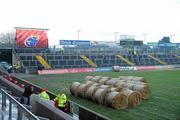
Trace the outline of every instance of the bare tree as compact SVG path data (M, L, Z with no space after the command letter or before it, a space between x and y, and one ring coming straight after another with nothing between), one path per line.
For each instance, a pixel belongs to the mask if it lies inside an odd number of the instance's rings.
M0 42L1 48L9 47L8 48L10 47L11 48L13 48L13 47L15 43L15 32L11 31L8 32L4 33L1 33L0 36Z

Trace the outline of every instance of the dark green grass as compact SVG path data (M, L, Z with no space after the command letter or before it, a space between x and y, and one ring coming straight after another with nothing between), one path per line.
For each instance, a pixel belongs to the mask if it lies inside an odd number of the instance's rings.
M62 92L66 93L69 98L70 99L90 109L110 118L110 119L117 120L172 120L180 120L180 70L169 70L167 71L145 71L141 72L133 71L118 72L92 73L72 74L56 75L30 75L26 76L22 75L20 77L42 87L48 88L48 90L53 92L57 94L60 92ZM132 75L145 77L150 85L151 91L151 95L149 99L150 100L143 100L140 105L137 108L121 110L117 110L100 105L97 105L97 104L87 100L81 99L75 97L70 95L69 89L69 85L74 81L84 82L84 78L88 75L102 75L106 76L117 77L120 75Z

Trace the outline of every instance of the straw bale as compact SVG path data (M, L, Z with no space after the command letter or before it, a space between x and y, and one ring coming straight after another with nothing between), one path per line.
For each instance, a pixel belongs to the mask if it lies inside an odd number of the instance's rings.
M88 87L85 93L85 98L92 100L93 100L92 97L93 99L93 95L97 88L96 85L90 85L92 86Z
M119 79L129 81L137 81L147 83L146 79L142 77L132 76L119 76Z
M128 83L141 85L147 85L149 83L146 83L138 81L125 81Z
M94 82L90 81L86 81L85 84L92 85L90 84L94 84Z
M146 79L142 77L138 77L134 76L132 80L133 81L137 81L147 83L147 80Z
M77 89L80 85L80 83L78 82L73 82L70 86L70 90L71 94L77 96Z
M136 84L128 83L124 83L124 87L123 85L124 88L129 88L127 89L133 90L133 89L135 85Z
M119 87L128 88L128 89L140 92L142 98L144 99L148 99L148 98L150 94L150 89L148 84L146 83L135 81L121 82L120 81L114 86L118 87L119 85Z
M117 91L115 92L119 92L124 88L120 87L110 87L112 88L108 88L108 92Z
M117 84L115 83L117 83L119 79L117 78L111 78L110 80L106 81L106 83L104 84L109 85L113 85L113 86Z
M110 79L112 78L109 77L103 77L97 81L99 84L103 84Z
M104 104L104 99L107 93L108 93L107 90L108 89L98 88L93 95L93 101L95 101L100 104Z
M92 76L86 76L85 79L85 81L89 81L94 77Z
M102 77L103 76L95 76L90 80L94 82L95 82L99 81Z
M97 83L93 83L95 82L89 83L92 81L85 83L84 92L84 98L86 93L86 92L89 87L92 86L99 86L99 84Z
M128 107L128 100L126 95L125 94L114 91L107 93L107 95L105 97L104 104L113 108L118 109L124 109Z
M113 86L118 87L125 87L127 83L125 82L121 82L119 81Z
M148 99L150 95L150 89L148 85L147 84L143 85L142 84L140 85L136 84L133 89L135 91L141 92L140 93L143 99Z
M83 98L85 95L84 96L85 92L84 93L86 85L87 84L82 84L78 86L77 89L77 95L79 98Z
M101 79L97 82L99 82L99 84L105 84L107 80L108 82L108 79L107 79Z
M99 88L106 89L110 87L111 86L105 85L101 84L103 85L98 86Z
M141 100L141 94L139 92L130 90L128 89L124 89L120 92L124 94L128 97L128 106L131 107L136 107L140 104Z
M112 71L115 72L119 72L120 70L120 66L112 66Z
M97 83L94 83L90 85L95 86L97 87L101 85Z
M119 76L119 79L126 80L132 80L134 76Z

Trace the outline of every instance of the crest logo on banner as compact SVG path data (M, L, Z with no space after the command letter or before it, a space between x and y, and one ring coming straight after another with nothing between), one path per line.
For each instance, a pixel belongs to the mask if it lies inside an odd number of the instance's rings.
M39 41L38 37L40 36L31 36L24 41L25 46L30 47L35 47Z

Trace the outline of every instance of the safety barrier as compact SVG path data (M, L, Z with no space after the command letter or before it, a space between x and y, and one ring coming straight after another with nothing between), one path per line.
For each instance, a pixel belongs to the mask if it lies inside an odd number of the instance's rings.
M13 117L12 113L12 109L13 105L17 105L17 120L22 120L26 118L32 120L41 120L33 114L22 105L15 99L11 96L4 90L1 88L0 91L2 98L1 96L2 101L1 105L2 117L1 115L2 120L5 120L3 119L7 116L4 115L8 115L9 120L11 120ZM9 106L7 104L7 100L9 100ZM8 109L8 114L5 114L5 111L6 113ZM7 106L10 108L7 109Z

